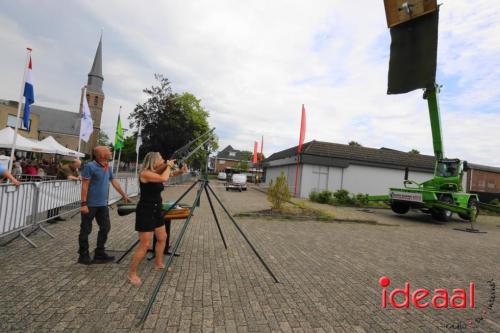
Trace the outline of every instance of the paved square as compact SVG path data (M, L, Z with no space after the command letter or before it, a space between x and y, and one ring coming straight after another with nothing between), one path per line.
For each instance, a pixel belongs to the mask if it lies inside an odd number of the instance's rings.
M498 217L480 217L478 225L487 234L469 234L452 229L466 226L456 220L448 224L434 224L426 216L412 213L405 218L394 216L388 211L361 212L355 209L329 207L337 215L352 214L390 224L385 226L356 223L335 223L242 219L237 220L280 281L276 285L218 205L217 210L229 248L225 250L204 195L185 235L180 253L173 263L173 272L168 274L144 328L136 326L160 274L154 271L151 262L144 261L139 271L145 283L139 289L126 281L130 255L121 263L85 266L76 264L79 217L46 227L57 236L54 240L39 231L30 237L40 246L36 250L20 239L0 248L0 332L46 332L50 331L83 332L343 332L450 332L445 326L479 318L491 294L487 281L493 279L498 286L500 278L500 221ZM476 283L476 309L420 310L381 309L381 288L377 281L384 274L392 279L391 287L403 287L406 281L410 281L413 289L466 288L471 280ZM212 183L215 190L232 213L269 208L265 195L252 189L245 192L225 192L219 183ZM134 214L122 218L111 210L112 226L107 247L113 250L124 250L135 241ZM497 292L496 303L471 330L463 328L462 332L500 332L500 297ZM168 187L164 197L174 199L188 187ZM90 246L95 244L97 225L94 225ZM173 238L183 221L174 223ZM195 192L182 202L192 202Z

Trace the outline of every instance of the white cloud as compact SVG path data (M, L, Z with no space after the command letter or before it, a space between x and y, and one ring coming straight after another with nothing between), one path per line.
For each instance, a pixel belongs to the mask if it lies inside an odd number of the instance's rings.
M236 148L252 150L254 141L264 135L266 155L297 144L302 102L306 105L308 122L306 138L343 143L354 140L371 147L382 146L405 150L416 148L422 152L432 154L432 142L426 102L419 91L404 95L386 96L389 47L389 32L386 27L383 5L375 1L317 1L310 3L295 1L155 1L141 2L109 1L83 1L79 3L83 12L104 27L104 68L106 100L103 127L113 136L118 108L122 104L125 114L144 98L140 90L153 84L153 73L164 73L171 81L176 92L189 91L197 96L211 113L210 123L217 127L222 147L229 144ZM500 100L500 46L496 38L500 33L500 12L495 2L484 0L469 4L461 1L446 2L441 11L438 77L445 87L441 96L445 145L449 156L461 157L477 163L500 165L499 147L496 142L500 127L496 105ZM11 19L0 38L22 38L27 35ZM51 82L44 94L48 96L60 96L60 92L68 89ZM40 47L64 48L65 39L55 42L53 37L50 42L40 43ZM90 58L95 50L95 46L78 54L85 59ZM80 65L89 70L89 61L82 60ZM62 77L61 84L76 78Z

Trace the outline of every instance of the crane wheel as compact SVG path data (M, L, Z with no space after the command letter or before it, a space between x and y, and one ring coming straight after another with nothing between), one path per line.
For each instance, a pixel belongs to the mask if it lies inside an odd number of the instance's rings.
M474 208L476 209L476 216L479 215L479 207L477 199L473 197L471 197L468 202L468 207L469 209ZM469 220L469 215L460 213L457 214L464 220Z
M410 204L406 203L407 202L396 201L392 201L391 203L391 207L392 211L398 214L406 214L410 209Z

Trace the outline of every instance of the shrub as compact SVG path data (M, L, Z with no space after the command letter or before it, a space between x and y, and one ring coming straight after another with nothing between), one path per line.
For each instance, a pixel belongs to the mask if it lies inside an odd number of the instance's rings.
M333 194L331 191L327 190L324 190L318 193L318 202L320 203L327 204L331 204L333 201Z
M314 202L318 202L318 193L317 191L313 191L311 192L310 192L309 196L309 200L313 201Z
M354 204L359 207L363 207L369 205L368 194L363 194L359 193L353 198L354 200Z
M500 206L500 200L497 198L496 198L491 201L490 202L491 205L495 205Z
M340 189L334 193L333 192L334 202L341 205L352 205L354 204L354 200L349 196L349 192L348 191L344 189Z
M267 194L267 199L272 203L272 209L277 209L277 210L281 209L283 205L286 201L290 200L291 197L286 179L286 178L283 172L281 172L281 175L276 179L276 183L273 184L273 181L270 182Z

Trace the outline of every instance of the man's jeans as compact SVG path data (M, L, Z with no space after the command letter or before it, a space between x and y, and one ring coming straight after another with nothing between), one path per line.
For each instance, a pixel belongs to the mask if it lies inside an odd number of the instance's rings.
M109 214L109 210L107 206L100 207L89 207L89 214L81 214L81 222L79 238L79 253L81 254L85 253L89 251L89 246L88 237L92 230L92 224L94 217L99 227L99 231L97 237L97 249L104 250L107 237L111 227L110 222Z

